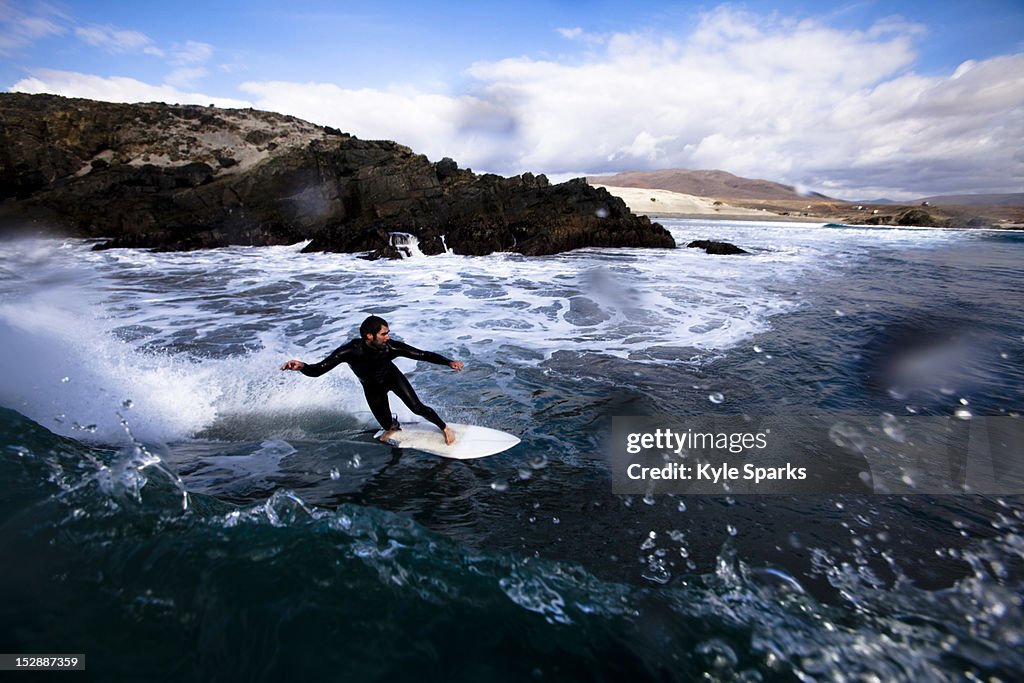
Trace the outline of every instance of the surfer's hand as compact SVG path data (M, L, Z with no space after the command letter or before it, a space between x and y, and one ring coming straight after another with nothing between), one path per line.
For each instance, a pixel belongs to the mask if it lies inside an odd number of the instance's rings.
M284 363L280 369L283 371L289 370L294 371L298 371L305 367L305 363L301 361L297 360L291 360Z
M457 370L462 370L464 366L463 361L459 361L455 360L457 361L453 361L449 364L452 369Z

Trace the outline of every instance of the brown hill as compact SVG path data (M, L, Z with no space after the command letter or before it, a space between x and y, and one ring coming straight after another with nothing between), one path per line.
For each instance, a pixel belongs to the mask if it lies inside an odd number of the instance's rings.
M934 197L903 203L885 201L853 202L829 198L818 193L800 194L792 187L770 181L744 178L722 171L691 171L680 168L646 172L627 172L609 176L593 176L586 179L591 184L607 186L614 195L616 188L630 188L630 192L662 190L718 201L709 213L690 209L682 212L723 215L739 213L735 209L759 211L763 217L790 220L818 219L827 222L850 224L917 225L956 227L1020 227L1024 221L1024 194L969 195ZM652 203L650 194L629 195L619 192L635 212L671 215L667 202Z
M625 187L661 189L679 193L718 199L769 200L799 200L811 198L827 198L817 193L801 194L793 187L766 180L743 178L721 170L701 170L668 169L656 171L637 171L620 173L610 176L588 176L587 181L592 184Z

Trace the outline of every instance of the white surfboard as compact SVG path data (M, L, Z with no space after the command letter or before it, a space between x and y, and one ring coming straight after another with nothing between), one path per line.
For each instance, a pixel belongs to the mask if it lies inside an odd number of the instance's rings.
M402 423L402 428L391 436L386 443L396 447L419 450L443 457L463 460L481 458L502 452L518 444L521 440L514 435L495 429L474 425L448 423L448 427L454 431L456 439L454 444L450 445L445 444L443 433L432 423ZM379 439L385 430L379 430L373 437Z

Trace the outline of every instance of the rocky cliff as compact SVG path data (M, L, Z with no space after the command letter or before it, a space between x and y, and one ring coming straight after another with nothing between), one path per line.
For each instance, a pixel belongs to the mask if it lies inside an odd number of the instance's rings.
M658 224L632 214L622 201L579 180L552 186L543 175L524 174L513 178L474 174L447 158L435 163L392 141L368 141L291 117L267 112L159 104L115 104L45 95L2 93L0 99L0 230L11 230L31 222L53 226L68 235L107 238L106 245L181 250L222 246L288 244L310 239L307 251L369 252L374 256L395 256L391 233L408 233L419 237L422 252L435 255L447 248L462 255L512 251L528 255L549 254L587 246L674 247L672 236Z

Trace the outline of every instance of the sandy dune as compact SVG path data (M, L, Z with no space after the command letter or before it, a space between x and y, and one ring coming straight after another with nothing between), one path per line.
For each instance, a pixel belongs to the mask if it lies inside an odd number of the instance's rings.
M633 213L652 216L656 215L665 216L677 215L682 216L763 217L773 214L764 211L733 206L707 198L657 189L649 189L596 185L606 189L612 194L623 199Z

